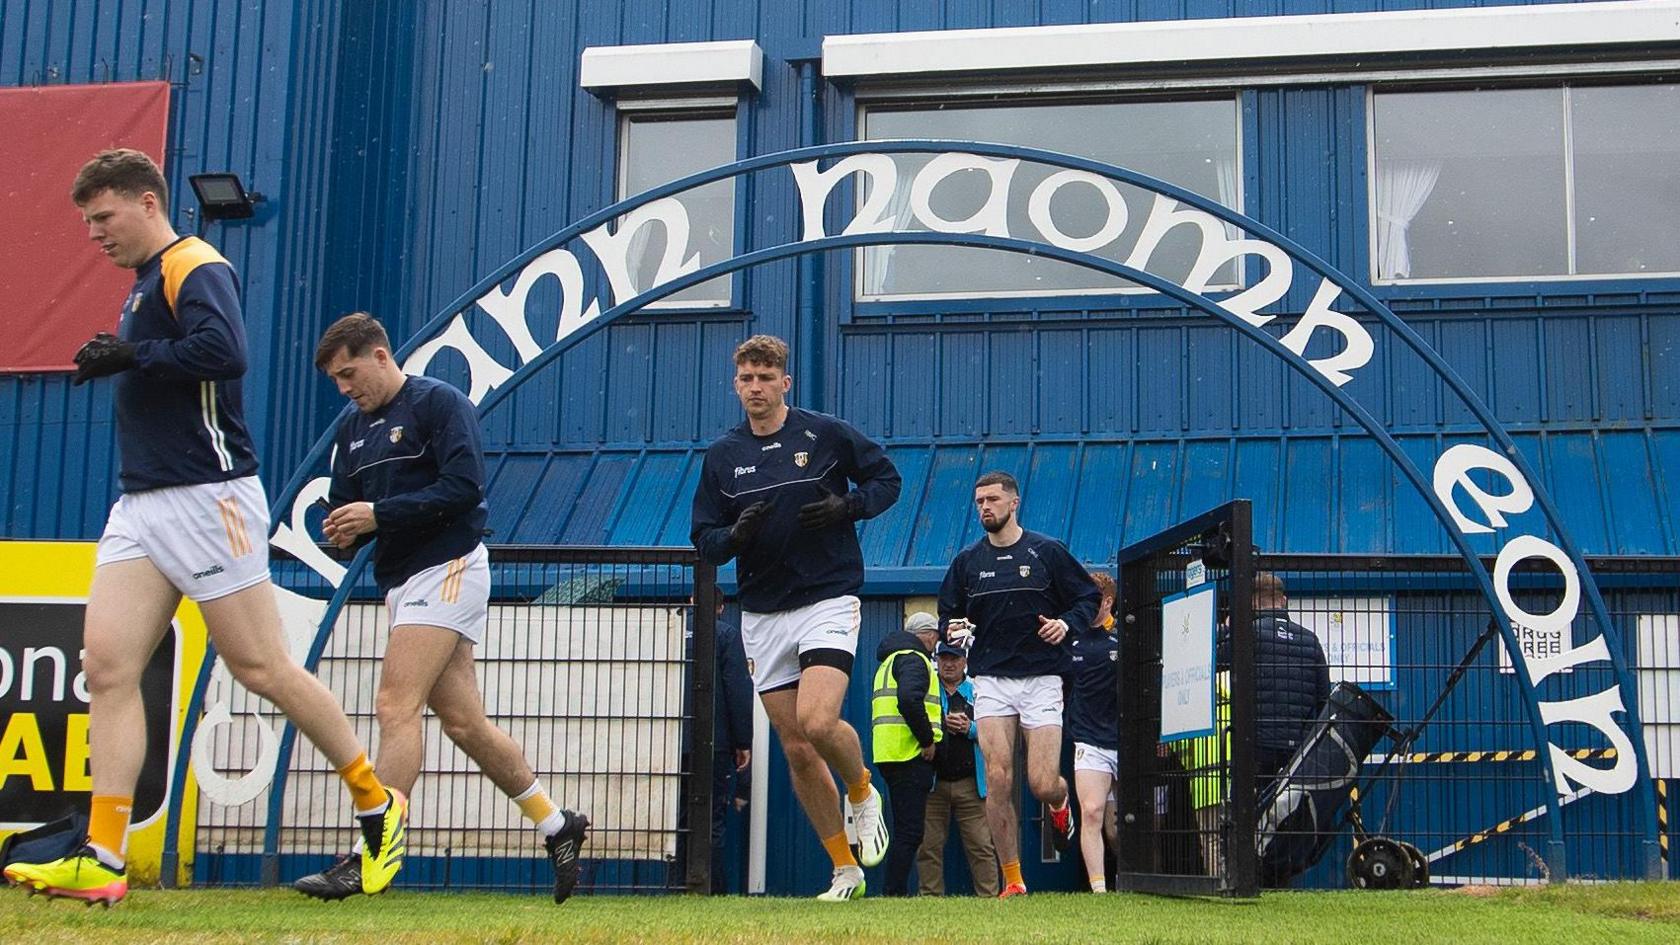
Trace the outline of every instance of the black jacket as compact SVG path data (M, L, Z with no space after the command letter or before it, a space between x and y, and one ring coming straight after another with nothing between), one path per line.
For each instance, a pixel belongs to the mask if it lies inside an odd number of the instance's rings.
M716 658L719 677L715 703L717 714L713 729L717 734L715 747L717 751L751 750L753 737L752 683L747 668L740 631L732 624L719 620L716 625Z
M898 683L898 700L899 711L920 746L924 748L934 744L934 732L927 716L925 701L932 683L926 662L909 653L898 653L891 672ZM926 654L926 650L916 636L901 629L889 633L878 646L875 656L878 662L899 651L910 650Z
M1263 750L1292 752L1307 735L1330 690L1327 661L1319 641L1311 631L1291 620L1284 610L1261 610L1254 613L1254 643L1256 663L1256 744ZM1230 667L1230 638L1228 629L1222 628L1217 641L1217 662L1220 670Z

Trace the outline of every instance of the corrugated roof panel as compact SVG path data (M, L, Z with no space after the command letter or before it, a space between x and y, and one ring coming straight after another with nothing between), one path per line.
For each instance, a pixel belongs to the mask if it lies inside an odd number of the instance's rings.
M1650 380L1653 417L1672 418L1680 416L1680 315L1664 314L1649 316L1647 332L1648 344L1643 352L1648 362L1647 376Z
M1476 395L1486 400L1488 391L1487 376L1487 341L1484 323L1480 320L1470 321L1443 320L1437 324L1437 350L1443 358ZM1474 423L1474 418L1468 408L1442 384L1433 382L1441 398L1441 420L1448 424L1461 424ZM1420 359L1409 357L1400 360L1411 361ZM1426 377L1423 383L1432 383ZM1435 422L1430 418L1426 423Z
M1666 550L1665 527L1656 495L1657 483L1648 457L1646 436L1635 432L1611 432L1600 435L1598 443L1602 466L1608 481L1606 490L1616 543L1609 551L1615 554L1663 554Z
M1272 439L1243 439L1236 442L1236 467L1231 494L1235 498L1248 498L1251 502L1253 541L1265 551L1279 548L1281 497L1279 492L1280 442ZM1140 534L1128 540L1136 540L1144 536Z
M1603 492L1592 435L1581 433L1550 434L1546 439L1547 466L1544 474L1550 496L1558 506L1570 535L1584 553L1601 554L1611 550L1608 538Z
M580 489L593 463L593 456L589 454L567 453L553 456L522 517L511 529L511 541L525 543L553 543L560 540L562 527L570 515Z
M899 500L885 512L861 524L860 542L866 561L884 567L894 567L904 564L912 539L928 479L928 472L933 460L934 451L923 446L887 450L902 479L902 486Z
M1327 438L1301 438L1288 441L1285 448L1285 463L1283 469L1285 501L1280 550L1287 552L1306 552L1334 548L1332 522L1336 512L1337 474L1332 457L1332 442Z
M1221 323L1195 326L1186 329L1187 357L1189 364L1189 381L1187 388L1189 428L1194 431L1225 432L1232 430L1233 410L1232 384L1236 381L1232 371L1232 348L1239 336L1227 326Z
M887 408L890 412L887 429L894 437L924 437L933 435L938 414L936 400L938 377L942 374L934 369L937 349L933 335L925 334L890 335L892 375L890 382L892 394Z
M1504 319L1493 322L1491 344L1501 368L1493 373L1491 381L1492 393L1489 405L1505 423L1537 422L1541 417L1541 375L1531 367L1540 364L1538 322L1533 319Z
M886 364L890 338L885 335L860 335L848 339L844 349L840 376L837 380L841 401L839 413L860 430L883 431L888 429L888 407L898 389L900 378L896 369L892 378L880 377L881 367ZM931 371L917 372L930 375Z
M1392 481L1392 549L1407 549L1414 553L1445 553L1448 549L1446 536L1424 496L1391 460L1388 467ZM1400 448L1423 473L1427 484L1433 464L1441 451L1433 435L1398 437Z
M1054 370L1047 365L1037 364L1034 348L1034 332L992 333L987 357L987 373L978 376L987 379L985 384L974 384L975 377L969 379L974 390L970 395L988 402L989 433L999 435L1024 435L1034 433L1034 412L1036 376L1039 372Z
M650 453L644 456L631 481L623 488L618 516L610 525L609 542L616 544L645 545L656 544L675 504L682 504L680 495L672 487L686 469L688 458L687 452Z
M669 484L677 491L666 513L666 518L657 542L660 546L689 546L692 514L692 502L704 456L704 450L697 450L689 453L680 474L670 477Z
M972 484L979 474L978 457L973 447L942 447L935 450L927 482L917 514L910 554L906 563L913 566L947 566L955 552L969 541L974 517L971 508Z
M562 544L592 545L609 542L614 538L610 532L613 516L621 501L624 483L638 463L639 454L600 452L582 487L578 492L570 515L559 538Z
M1072 444L1044 444L1032 451L1028 480L1033 501L1035 528L1053 535L1066 536L1082 526L1070 519L1078 486L1079 446Z
M1680 514L1680 432L1666 431L1650 434L1650 452L1652 464L1652 477L1659 508L1664 511L1661 517L1668 534L1664 551L1667 555L1680 553L1680 522L1676 516Z
M491 531L491 542L506 542L513 533L524 516L532 495L543 476L550 457L540 454L505 454L499 460L494 456L486 456L487 466L495 471L486 491L489 510L487 526Z
M1641 339L1641 319L1636 316L1608 317L1595 314L1592 325L1593 335L1596 341L1594 371L1597 381L1598 401L1595 417L1604 423L1641 422L1646 416L1643 386L1636 380L1638 373L1627 364L1628 353L1644 350ZM1522 364L1527 362L1513 360L1506 363Z
M980 332L949 333L941 337L938 433L948 436L974 437L984 434L985 385L977 383L977 379L989 377L986 356L986 335Z
M1180 327L1150 327L1137 329L1137 364L1147 368L1139 373L1137 427L1139 431L1160 435L1176 435L1182 431L1184 356L1184 341Z
M1030 453L1032 445L1024 443L1006 443L1002 444L986 444L981 448L979 467L976 471L976 476L996 471L1002 471L1014 477L1021 488L1023 511L1029 505L1034 492L1030 475ZM972 499L972 479L960 493L965 504Z
M1137 364L1132 352L1133 334L1131 329L1104 329L1092 329L1087 335L1089 350L1086 370L1092 379L1087 394L1089 405L1089 424L1091 429L1113 431L1119 434L1129 433L1135 428L1136 390L1144 382L1135 371L1121 367Z
M1113 564L1120 542L1120 534L1129 481L1126 475L1128 447L1124 444L1091 444L1081 450L1081 463L1073 508L1074 527L1068 537L1070 550L1080 561Z
M1219 506L1230 499L1234 473L1231 442L1226 440L1192 441L1185 444L1181 493L1178 502L1178 518L1184 519Z
M1551 317L1543 321L1545 359L1543 363L1547 387L1547 421L1589 421L1594 415L1594 390L1591 336L1587 319Z
M1123 530L1118 547L1140 540L1173 524L1178 518L1175 498L1179 476L1179 451L1177 442L1134 442L1130 474L1130 483Z

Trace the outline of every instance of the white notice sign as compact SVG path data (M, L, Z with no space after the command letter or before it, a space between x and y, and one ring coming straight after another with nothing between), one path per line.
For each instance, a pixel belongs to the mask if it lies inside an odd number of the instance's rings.
M1215 585L1206 585L1163 599L1162 611L1161 741L1170 741L1213 733L1215 720L1214 651L1216 624Z

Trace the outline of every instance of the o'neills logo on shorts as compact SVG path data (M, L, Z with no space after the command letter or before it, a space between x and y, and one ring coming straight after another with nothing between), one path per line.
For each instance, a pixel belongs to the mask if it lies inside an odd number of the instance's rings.
M191 576L195 580L199 580L224 573L224 568L219 565L215 565L203 571L196 572Z

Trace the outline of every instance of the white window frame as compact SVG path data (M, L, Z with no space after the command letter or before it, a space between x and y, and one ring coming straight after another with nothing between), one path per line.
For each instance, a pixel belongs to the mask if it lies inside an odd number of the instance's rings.
M635 120L729 119L735 129L735 159L739 159L739 99L734 96L665 96L621 99L615 102L615 129L613 194L611 203L627 197L629 126ZM642 310L727 310L735 308L741 289L738 271L714 278L725 279L730 287L724 299L692 300L666 298L643 306ZM739 222L738 187L731 194L732 236L731 258L739 253L741 233L735 232L734 224ZM735 178L725 178L733 187Z
M1167 102L1223 100L1228 96L1234 108L1235 207L1229 208L1240 214L1246 214L1246 168L1242 87L1222 84L1214 87L1200 85L1144 96L1111 95L1111 91L1141 91L1137 89L1118 90L1104 85L1086 83L1049 90L1039 87L980 85L905 88L873 91L866 97L860 94L855 104L854 124L857 140L867 141L868 110L886 103L901 105L950 101L1004 107L1054 103L1124 104L1129 101ZM959 301L981 299L1068 299L1161 294L1148 286L1117 286L1113 288L1035 289L967 292L959 291L864 294L865 269L863 260L867 247L853 250L851 301L854 306L926 301ZM1234 284L1209 286L1208 292L1216 294L1240 291L1247 286L1246 258L1235 260L1238 271ZM861 206L861 196L854 196L854 203ZM937 244L901 244L906 247Z
M1377 96L1387 93L1475 92L1511 89L1538 89L1561 92L1563 99L1563 154L1565 190L1562 201L1565 216L1566 264L1573 271L1577 264L1572 96L1573 78L1625 77L1627 81L1610 83L1610 88L1661 83L1637 81L1642 77L1653 78L1660 74L1648 68L1640 72L1626 74L1584 71L1566 74L1556 82L1515 84L1504 86L1467 87L1463 82L1445 82L1436 90L1426 86L1397 88L1393 85L1367 85L1365 92L1365 154L1368 254L1367 278L1372 286L1411 286L1520 283L1560 283L1623 280L1659 279L1680 277L1680 269L1624 273L1572 273L1542 275L1492 274L1470 276L1378 278L1377 164L1378 158L1375 136L1375 106ZM1680 75L1675 77L1671 84L1680 84Z

